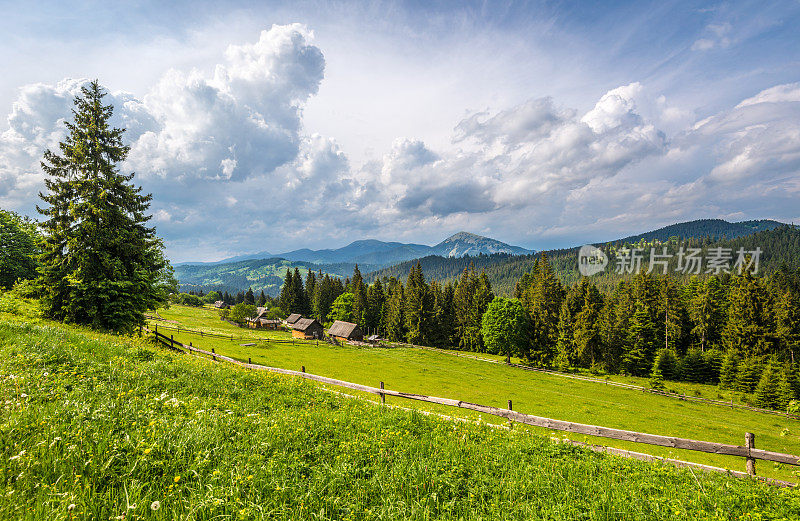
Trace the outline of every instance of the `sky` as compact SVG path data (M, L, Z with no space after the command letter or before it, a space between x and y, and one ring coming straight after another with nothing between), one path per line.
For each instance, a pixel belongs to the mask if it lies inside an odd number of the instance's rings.
M152 221L173 262L211 261L247 252L339 247L364 238L433 244L462 229L535 250L605 241L697 218L800 220L800 1L771 2L335 2L9 2L0 0L0 115L0 207L34 217L45 178L39 166L44 149L56 150L80 87L95 77L107 89L115 126L124 128L130 155L119 167L153 196Z

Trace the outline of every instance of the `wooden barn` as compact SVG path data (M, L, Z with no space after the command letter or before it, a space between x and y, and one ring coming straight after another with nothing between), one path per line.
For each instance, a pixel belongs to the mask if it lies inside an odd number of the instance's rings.
M341 321L335 321L328 330L327 334L339 341L363 341L363 333L358 324Z
M310 339L318 339L323 337L324 329L322 325L315 319L311 318L300 318L291 325L293 338Z
M286 320L287 325L291 326L292 325L300 319L302 318L302 315L298 313L294 313L289 315Z

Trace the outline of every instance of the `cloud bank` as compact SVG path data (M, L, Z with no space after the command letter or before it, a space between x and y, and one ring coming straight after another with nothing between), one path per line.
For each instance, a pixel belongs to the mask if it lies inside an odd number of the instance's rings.
M308 28L294 23L264 30L255 43L228 46L224 61L210 72L170 70L141 98L125 92L111 92L107 98L115 107L114 124L124 128L132 151L122 170L137 172L136 180L154 194L153 219L174 260L210 260L238 252L336 244L369 236L393 239L438 240L459 229L497 235L530 247L555 236L581 241L611 239L617 234L699 217L795 219L800 215L796 203L800 186L800 84L777 85L742 100L739 104L699 121L686 108L671 106L663 96L636 82L610 89L587 111L561 105L556 97L535 98L505 110L474 112L454 125L451 146L435 150L412 136L399 137L379 159L354 165L332 136L321 136L303 127L303 105L320 90L326 61ZM38 163L44 149L56 149L76 95L87 80L66 79L55 84L30 84L21 88L8 116L9 129L0 135L0 205L31 213L44 182Z

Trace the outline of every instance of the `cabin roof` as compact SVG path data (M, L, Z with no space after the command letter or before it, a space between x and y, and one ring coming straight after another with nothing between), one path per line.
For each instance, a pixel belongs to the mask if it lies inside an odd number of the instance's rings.
M328 335L340 337L345 338L349 338L356 330L360 331L357 324L341 321L335 321L331 326L328 331Z

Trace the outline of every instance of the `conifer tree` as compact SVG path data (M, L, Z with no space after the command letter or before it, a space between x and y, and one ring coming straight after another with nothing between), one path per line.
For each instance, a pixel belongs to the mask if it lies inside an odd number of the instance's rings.
M361 326L365 326L364 316L367 312L367 288L363 281L363 277L356 263L354 270L353 277L350 285L352 293L354 297L353 304L353 320Z
M753 392L759 381L763 368L761 362L754 358L744 359L739 361L737 376L734 388L738 391L744 393L749 393Z
M791 288L782 292L776 300L774 310L776 327L775 331L781 354L785 359L795 363L795 354L800 352L800 291Z
M532 275L532 281L525 294L523 300L527 307L531 320L533 334L532 339L531 355L534 360L541 365L546 365L554 358L558 334L558 326L559 316L563 294L563 289L550 264L546 254L542 254L537 266L539 270Z
M401 341L405 340L405 323L403 311L404 307L404 291L402 283L393 278L390 280L389 293L386 306L385 321L384 328L387 336L390 340L397 341Z
M556 351L555 366L562 370L566 370L575 364L577 350L575 346L574 330L573 326L574 322L570 308L568 299L565 299L560 309L558 328L559 333L556 346Z
M245 294L244 299L244 303L247 305L254 305L255 303L255 297L251 286Z
M430 295L419 261L410 270L405 289L404 316L407 341L412 344L424 345L428 343L431 325L431 302Z
M291 312L299 313L306 316L310 313L309 301L305 293L303 280L298 267L295 267L292 279L292 285L293 287L292 292L295 298L295 307Z
M163 256L163 246L153 227L147 226L151 195L143 195L140 188L131 184L134 174L121 174L116 166L127 158L129 149L122 141L124 130L110 127L109 122L113 112L113 106L103 104L104 90L96 80L83 88L74 101L73 121L66 123L68 135L59 145L61 155L47 149L41 164L48 177L45 181L48 193L39 195L48 206L36 209L46 218L41 225L44 235L43 253L40 258L39 286L42 293L41 305L44 313L54 319L115 331L129 332L144 323L144 312L166 302L168 293L177 290L170 266Z
M724 389L734 389L736 385L737 375L738 373L739 359L735 350L731 350L724 357L720 372L720 387Z
M778 376L772 364L767 364L762 373L755 389L754 401L756 406L769 409L778 409L786 406L781 407L779 403L780 399L779 394L779 387Z
M371 331L377 331L381 324L381 318L384 311L385 297L383 286L380 280L376 279L374 283L367 288L367 304L364 313L364 325Z
M584 291L584 303L580 312L575 316L574 335L578 359L584 367L594 366L601 360L602 339L598 322L603 299L596 287L591 284L587 284Z
M689 313L692 325L692 333L698 338L701 351L705 351L711 343L715 342L719 335L719 330L723 321L722 310L722 287L717 277L712 277L702 283L698 283L697 292L690 298Z
M729 305L726 324L723 333L723 340L727 349L734 349L742 356L746 357L764 355L766 348L767 319L764 314L764 307L767 299L762 285L748 272L743 275L732 277L732 282L728 296Z
M476 287L476 280L472 264L464 270L455 288L453 302L455 321L455 327L459 348L465 350L477 350L475 345L470 323Z
M279 298L279 305L284 312L288 315L297 312L295 310L297 306L297 297L295 291L294 277L291 269L287 269L283 285L282 286Z
M261 290L260 294L257 301L257 306L262 307L264 307L267 301L266 296L263 290Z
M662 349L657 352L653 367L653 373L657 371L664 379L671 380L677 380L680 375L678 364L678 359L674 351L670 349Z
M645 376L649 373L652 366L652 356L655 338L655 328L649 312L645 306L641 303L637 303L637 308L631 322L629 337L630 350L624 355L623 362L625 369L631 374L635 376Z

